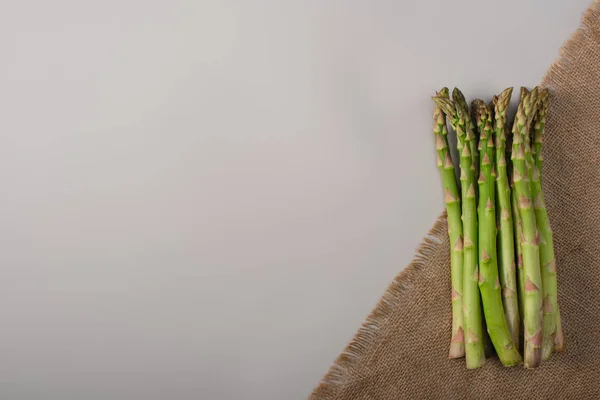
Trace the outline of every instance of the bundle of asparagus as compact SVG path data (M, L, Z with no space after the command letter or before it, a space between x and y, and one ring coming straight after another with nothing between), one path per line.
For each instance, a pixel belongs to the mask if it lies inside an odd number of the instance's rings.
M526 368L536 368L554 352L564 350L564 340L557 301L557 283L552 235L542 189L542 144L549 98L547 89L521 89L521 99L513 122L511 153L507 155L508 127L507 112L513 89L506 89L488 104L478 98L472 102L470 110L462 92L455 87L451 100L446 87L432 97L436 105L434 113L434 134L447 212L451 255L452 309L452 331L449 358L465 358L468 369L481 367L485 362L484 343L488 334L495 351L503 365L512 366L523 362ZM447 119L456 133L461 185L456 181L448 138ZM523 357L519 352L522 343Z

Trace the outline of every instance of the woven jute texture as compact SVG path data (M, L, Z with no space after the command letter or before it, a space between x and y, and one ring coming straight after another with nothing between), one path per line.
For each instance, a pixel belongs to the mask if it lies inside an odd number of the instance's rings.
M543 150L544 162L543 186L554 235L559 287L559 301L566 340L566 352L555 354L538 369L528 370L521 367L503 368L496 358L489 358L483 368L467 371L463 359L451 360L447 358L451 330L450 269L449 247L445 214L441 215L423 242L411 264L395 278L372 313L311 395L310 400L437 399L600 399L600 0L596 1L584 15L581 26L564 46L558 59L550 68L541 85L550 89L551 99Z

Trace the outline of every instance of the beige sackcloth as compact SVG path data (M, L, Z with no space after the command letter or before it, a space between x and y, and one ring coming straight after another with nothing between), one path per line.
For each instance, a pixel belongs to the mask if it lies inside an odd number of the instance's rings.
M395 278L374 310L310 396L310 400L475 399L600 399L600 0L596 0L584 15L582 25L565 45L557 61L552 65L541 84L550 90L551 98L543 149L544 163L543 186L554 237L559 289L558 295L566 342L566 352L555 354L537 369L529 370L520 367L504 368L495 357L490 358L481 369L467 370L463 359L451 360L447 357L451 334L450 261L445 213L441 215L423 241L410 265Z

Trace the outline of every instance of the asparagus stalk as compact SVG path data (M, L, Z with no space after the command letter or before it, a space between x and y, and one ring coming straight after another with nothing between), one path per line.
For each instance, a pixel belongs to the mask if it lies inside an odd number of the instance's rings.
M480 152L479 201L478 215L479 219L479 284L487 328L489 335L500 360L506 366L513 366L521 361L520 355L514 345L504 312L503 307L500 282L496 256L496 224L495 201L495 183L496 179L494 145L491 112L488 106L481 100L476 100L471 104L475 114L480 136L479 146Z
M534 162L538 170L540 177L540 183L542 180L542 171L543 159L542 154L543 134L545 129L546 117L549 99L548 93L547 89L543 89L544 95L540 99L539 109L534 118L533 125L533 137L534 141L532 151Z
M445 113L457 135L458 139L457 147L460 153L461 189L463 225L463 311L465 338L465 352L467 368L472 369L481 367L485 362L485 358L482 340L483 333L480 297L478 287L477 224L475 188L472 159L466 126L470 117L446 97L436 95L433 99L438 106Z
M537 114L534 120L534 146L533 148L534 160L539 173L540 185L542 182L542 173L543 157L542 152L543 134L545 127L546 120L545 115L541 118ZM560 308L557 304L556 319L556 329L554 351L564 351L564 337L561 320L560 312ZM548 104L542 103L542 106L548 107ZM548 103L548 97L544 102Z
M450 154L447 136L448 132L446 124L446 118L441 109L436 105L434 112L434 125L433 129L438 157L437 162L441 175L446 206L451 253L452 310L452 335L449 353L449 358L457 358L464 357L465 353L464 344L463 311L462 297L463 287L463 245L462 234L461 203L454 171L454 166ZM444 88L436 95L448 98L448 89Z
M540 234L540 260L542 280L543 308L543 331L542 360L548 360L554 348L554 339L556 334L558 306L557 301L557 287L556 268L553 244L553 238L541 184L540 161L542 138L548 106L548 89L540 91L540 105L535 116L534 131L534 137L536 153L532 159L533 167L531 187L532 191L533 205Z
M485 355L486 357L490 357L495 354L495 350L493 344L489 335L485 318L483 318L483 325L482 323L483 331L483 343ZM494 115L493 117L493 103L489 103L489 108L492 113L491 117L493 122ZM477 130L475 130L476 134L476 138L479 143L479 137L477 134ZM478 149L479 151L479 146Z
M472 119L471 120L467 103L463 93L457 88L453 88L452 98L457 108L460 108L462 114L465 115L465 124L467 139L469 142L469 149L471 153L474 171L473 172L474 180L479 174L479 170L480 164L479 160L478 143L477 137L475 135L475 126Z
M529 137L529 129L537 102L531 101L537 97L537 90L533 89L536 94L524 93L518 108L513 127L513 143L512 147L513 173L513 179L522 226L523 235L521 243L523 255L524 289L524 304L523 308L524 316L524 367L531 368L539 366L541 359L542 331L542 281L540 268L539 251L540 237L533 208L527 158L527 152L531 152L527 138Z
M534 119L540 104L539 90L536 86L530 93L525 87L521 87L521 98L524 99L524 104L525 114L527 115L528 123L528 129L531 130L533 118ZM532 183L534 167L535 162L534 161L531 140L531 133L529 130L528 133L524 138L524 147L527 171L529 182L530 187L533 191L533 187ZM530 96L525 97L527 93Z
M519 349L519 338L520 322L519 303L517 295L513 226L511 207L511 192L508 182L506 156L506 140L507 110L513 89L508 87L498 96L494 98L494 108L495 112L494 131L496 142L496 163L497 175L496 184L498 204L498 210L497 215L499 232L498 239L498 265L500 280L502 288L502 297L505 315L516 348Z
M521 216L519 215L518 202L514 188L514 183L512 183L511 201L513 218L513 222L515 246L515 251L517 255L517 266L518 288L519 312L522 317L524 314L523 308L524 304L525 284L525 275L523 269L523 257L521 244L523 239ZM520 320L519 327L519 341L523 334L523 326Z
M519 213L518 201L513 179L512 172L514 172L514 166L511 158L510 162L511 170L510 176L511 194L511 200L513 219L513 232L515 244L515 249L517 264L518 292L519 306L519 310L521 318L524 318L525 288L525 274L523 268L523 258L522 245L523 237L522 222ZM529 93L526 88L522 87L520 93L520 101L522 101L525 94ZM524 335L524 325L521 319L520 328L520 340ZM511 147L514 139L511 137ZM521 346L525 346L523 342L520 342Z

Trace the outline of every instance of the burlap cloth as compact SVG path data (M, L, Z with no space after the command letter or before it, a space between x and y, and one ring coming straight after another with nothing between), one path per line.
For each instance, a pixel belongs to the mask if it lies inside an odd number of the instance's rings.
M395 278L372 313L311 395L310 399L356 400L497 398L510 399L600 399L600 0L596 1L584 15L581 27L565 45L558 60L553 64L541 84L552 92L543 151L545 161L543 179L543 185L554 234L559 286L559 301L566 339L566 353L555 354L537 370L527 370L521 367L503 368L496 358L490 358L482 369L466 370L464 359L449 360L447 356L451 330L450 273L449 247L445 214L441 215L423 242L411 264Z

